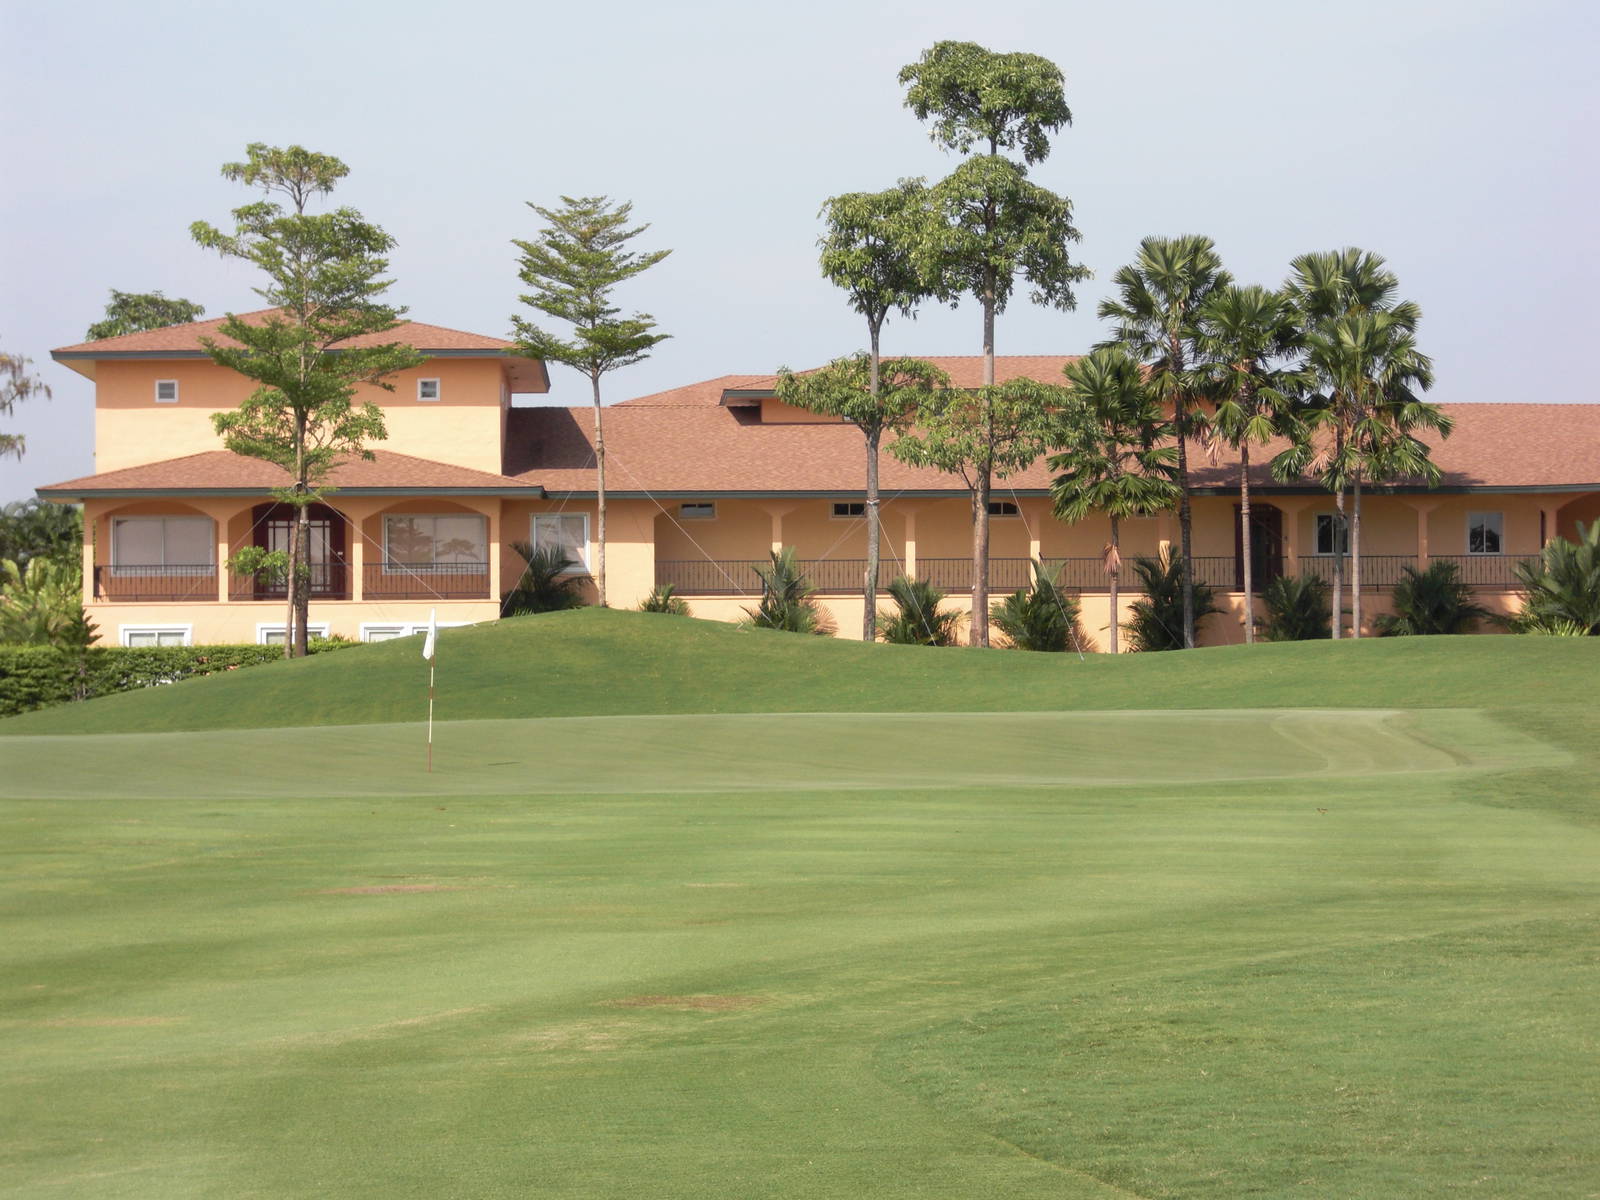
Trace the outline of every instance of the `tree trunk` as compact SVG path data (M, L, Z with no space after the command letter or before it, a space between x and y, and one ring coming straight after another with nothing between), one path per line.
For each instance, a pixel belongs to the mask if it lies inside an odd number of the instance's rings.
M1362 617L1361 593L1360 538L1361 510L1361 476L1358 470L1354 480L1354 497L1351 541L1352 638L1359 639L1361 635Z
M1112 550L1111 562L1108 567L1110 616L1109 631L1109 651L1114 656L1118 653L1120 552L1119 547L1119 518L1115 515L1110 515L1110 542Z
M298 602L305 547L302 539L303 531L300 518L305 511L303 500L307 487L307 466L305 456L306 418L302 412L295 415L295 496L302 502L296 505L290 533L289 559L286 592L287 609L284 641L285 657L291 659L296 657L296 640L295 631L299 608Z
M607 607L606 571L607 522L607 508L605 478L605 452L599 375L592 375L597 473L597 560L595 576L598 607Z
M991 471L986 467L980 471L973 497L974 538L973 543L973 580L971 626L971 645L979 647L989 646L988 623L989 501L991 490Z
M309 634L308 627L311 581L310 577L309 504L302 503L297 512L294 541L304 566L304 578L297 578L294 633L295 657L305 657L309 652Z
M1255 639L1255 620L1253 582L1252 541L1250 495L1248 474L1249 468L1249 442L1244 440L1241 445L1241 526L1242 568L1244 597L1246 608L1246 645L1252 645Z
M1194 592L1192 566L1192 520L1186 448L1185 423L1180 416L1178 423L1178 453L1177 474L1180 491L1179 513L1180 531L1180 575L1183 606L1183 641L1186 649L1195 648ZM1185 407L1180 396L1176 409L1181 413Z
M1345 521L1345 494L1342 485L1335 492L1336 511L1333 535L1333 548L1334 554L1332 600L1332 638L1338 640L1342 635L1343 568Z
M869 644L876 638L876 603L880 566L881 530L879 484L879 450L881 426L865 432L867 460L867 486L866 505L867 527L867 558L863 584L864 611L863 620L863 640ZM880 325L872 322L870 329L869 390L875 402L880 392Z

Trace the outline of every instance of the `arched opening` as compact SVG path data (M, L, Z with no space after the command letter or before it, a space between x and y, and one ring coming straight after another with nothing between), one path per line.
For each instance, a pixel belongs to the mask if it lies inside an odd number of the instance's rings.
M350 586L347 559L346 519L340 512L322 504L311 504L307 510L307 561L310 572L310 594L313 599L335 600L348 598ZM252 544L259 549L289 554L297 511L293 505L267 502L252 509ZM264 572L255 576L235 577L232 589L232 598L262 600L287 598L286 577L282 572Z

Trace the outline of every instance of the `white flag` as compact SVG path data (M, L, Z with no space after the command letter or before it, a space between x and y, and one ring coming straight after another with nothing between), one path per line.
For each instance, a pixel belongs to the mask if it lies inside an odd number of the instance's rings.
M435 652L435 643L437 630L436 615L436 609L430 609L430 618L425 639L422 650L422 655L425 660L432 660Z

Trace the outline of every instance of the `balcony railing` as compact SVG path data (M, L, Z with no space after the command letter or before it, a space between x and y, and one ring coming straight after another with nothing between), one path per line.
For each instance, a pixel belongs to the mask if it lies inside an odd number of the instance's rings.
M378 600L397 599L436 599L440 600L489 599L492 595L488 563L409 564L387 562L365 565L363 573L363 594L366 599Z
M349 566L345 562L310 563L311 599L316 600L345 600L350 598L349 587L350 575ZM237 601L284 599L288 595L284 580L234 574L230 580L229 599Z
M217 570L214 564L118 564L94 567L94 594L96 599L117 602L215 601L217 597Z
M1431 555L1431 561L1448 561L1456 564L1462 581L1471 586L1493 589L1515 590L1521 586L1514 571L1518 564L1527 563L1538 566L1542 560L1540 555L1492 555L1474 554L1470 555Z

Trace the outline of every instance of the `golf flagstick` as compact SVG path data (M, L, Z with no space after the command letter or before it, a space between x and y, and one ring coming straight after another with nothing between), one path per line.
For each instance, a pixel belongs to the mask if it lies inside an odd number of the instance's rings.
M432 774L434 704L435 694L434 682L435 672L435 649L437 629L436 616L436 609L430 609L430 618L422 652L429 665L428 721L427 734L427 771Z

